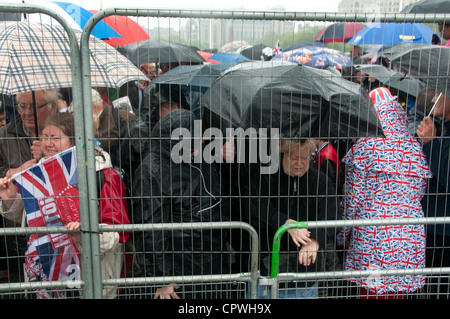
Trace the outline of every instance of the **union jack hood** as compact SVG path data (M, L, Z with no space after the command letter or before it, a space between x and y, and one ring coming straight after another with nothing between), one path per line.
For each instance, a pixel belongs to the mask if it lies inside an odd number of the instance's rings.
M370 92L370 96L373 102L381 123L386 138L363 138L357 141L343 159L343 163L355 165L359 169L380 171L388 173L428 178L432 177L425 155L419 142L409 133L408 128L406 112L386 88L378 88Z

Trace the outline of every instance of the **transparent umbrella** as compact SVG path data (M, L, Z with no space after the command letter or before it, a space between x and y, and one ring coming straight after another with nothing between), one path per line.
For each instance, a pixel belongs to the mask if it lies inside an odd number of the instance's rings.
M9 95L13 95L22 92L51 88L57 88L72 87L72 82L69 39L65 31L62 27L54 25L39 24L27 22L6 22L0 24L0 93ZM107 87L118 88L129 81L138 80L147 80L146 76L134 65L113 47L97 38L90 36L91 81L93 87ZM82 32L75 32L79 40Z

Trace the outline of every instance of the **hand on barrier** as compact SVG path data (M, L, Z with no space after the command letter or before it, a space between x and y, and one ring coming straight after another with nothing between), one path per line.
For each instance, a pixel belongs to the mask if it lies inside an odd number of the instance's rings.
M311 242L310 236L310 232L305 228L296 228L292 229L289 229L288 231L294 243L299 247L302 245L306 245L310 242ZM288 219L285 224L288 224L292 222L296 222L294 221L296 220Z
M64 226L67 228L71 231L75 230L80 229L81 225L81 223L79 222L70 222ZM76 243L81 243L82 239L81 238L81 233L69 233L68 236Z
M180 297L176 294L174 290L180 287L175 285L176 284L172 284L170 285L158 288L157 289L155 294L154 299L180 299Z
M315 262L317 257L317 253L319 248L319 243L313 239L311 239L309 243L307 245L303 245L300 250L299 253L299 262L301 265L308 266L312 263L313 265Z

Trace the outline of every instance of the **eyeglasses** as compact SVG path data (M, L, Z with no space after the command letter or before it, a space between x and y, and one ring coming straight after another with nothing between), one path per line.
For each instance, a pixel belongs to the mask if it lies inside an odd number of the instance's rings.
M29 109L33 110L33 105L31 104L25 104L23 103L18 105L18 109L22 111ZM45 106L49 104L49 102L45 102L45 103L39 106L36 106L36 109L39 110Z

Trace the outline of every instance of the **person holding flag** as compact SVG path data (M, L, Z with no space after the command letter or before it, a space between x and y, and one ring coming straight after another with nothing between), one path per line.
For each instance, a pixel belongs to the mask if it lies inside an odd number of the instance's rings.
M22 214L25 209L27 227L66 226L70 231L80 229L76 160L74 148L74 122L72 113L57 113L49 118L40 134L40 145L43 156L38 164L12 177L0 179L0 193L4 207ZM64 233L62 234L32 234L28 240L28 249L25 254L25 266L27 275L30 281L66 281L79 279L80 267L81 233ZM109 154L99 149L96 153L96 170L103 172L103 180L99 194L99 222L105 224L130 224L126 199L125 186L119 175L112 167ZM124 262L123 246L129 237L129 233L108 232L100 234L100 250L102 254L102 278L120 278ZM67 292L60 289L38 289L37 296L42 299L67 297ZM117 294L116 287L106 287L103 291L104 298L114 298Z

